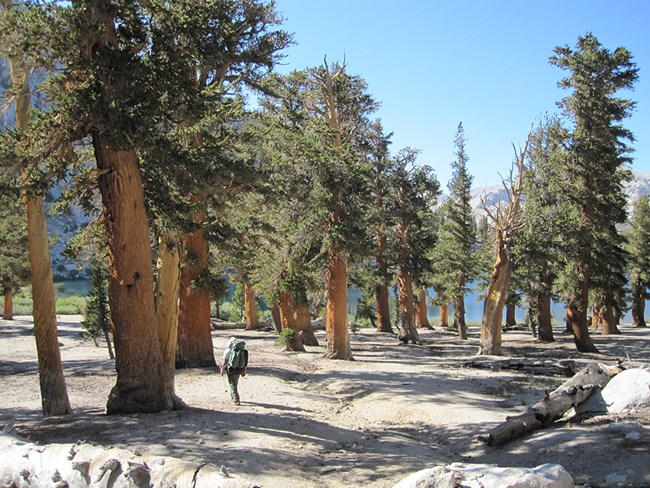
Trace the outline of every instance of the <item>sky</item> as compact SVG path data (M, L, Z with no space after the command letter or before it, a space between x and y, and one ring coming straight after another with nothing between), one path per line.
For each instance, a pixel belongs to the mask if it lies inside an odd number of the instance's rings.
M635 135L633 171L650 172L650 0L276 0L276 8L284 18L283 29L294 34L294 44L286 50L280 73L321 65L325 56L329 62L345 60L349 73L363 77L368 85L368 91L382 106L372 117L380 118L386 132L393 132L391 151L395 153L407 145L420 150L419 162L433 167L444 189L451 176L455 135L459 122L463 124L469 161L468 166L476 187L500 184L509 173L513 159L513 146L522 147L530 129L548 113L560 113L555 103L570 93L557 87L558 81L568 74L548 62L555 46L575 46L579 36L591 31L610 52L622 46L631 52L640 72L634 90L621 91L618 95L638 102L634 114L624 123Z

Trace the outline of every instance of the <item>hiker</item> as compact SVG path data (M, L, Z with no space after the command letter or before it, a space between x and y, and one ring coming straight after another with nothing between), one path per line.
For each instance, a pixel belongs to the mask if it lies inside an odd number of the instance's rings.
M221 376L224 376L224 370L226 371L229 385L231 398L236 405L240 405L240 399L238 391L238 383L240 375L245 377L248 358L248 352L245 348L245 341L232 337L229 341L223 355L221 365Z

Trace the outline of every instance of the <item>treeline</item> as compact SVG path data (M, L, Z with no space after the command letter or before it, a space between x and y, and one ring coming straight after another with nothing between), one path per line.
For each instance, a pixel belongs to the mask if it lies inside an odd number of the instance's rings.
M533 329L541 339L552 340L550 301L553 296L567 302L567 315L579 351L595 351L586 322L589 305L596 309L604 332L616 331L616 320L625 308L628 278L633 278L637 318L647 289L645 235L648 201L640 199L629 244L619 230L626 217L621 185L629 175L631 135L621 124L635 103L615 97L619 90L632 87L638 72L627 49L606 50L591 33L579 38L576 47L557 47L550 61L569 73L560 83L571 93L560 103L565 120L549 118L533 130L521 150L516 148L512 174L504 183L510 198L508 206L485 206L487 217L477 223L470 205L471 184L463 125L457 127L448 200L439 205L440 185L431 167L419 162L416 148L391 150L391 135L374 115L378 105L361 76L350 74L345 63L324 60L319 66L281 76L273 70L293 38L283 30L274 4L253 0L156 2L81 0L68 3L17 3L1 0L2 55L9 60L11 87L4 95L15 106L16 125L3 132L0 157L7 213L1 229L3 290L11 290L25 279L19 264L30 264L44 415L58 415L70 412L58 347L43 195L56 182L68 181L59 209L75 203L97 218L71 246L70 253L108 271L108 298L118 377L107 403L108 413L161 411L185 406L174 390L174 368L215 366L210 329L210 301L224 292L226 270L243 286L249 327L256 326L255 297L260 295L272 307L278 328L295 330L293 348L315 343L310 314L325 314L328 358L352 359L348 334L347 291L351 282L363 291L363 301L379 332L398 331L401 341L419 343L417 324L426 325L426 289L433 288L442 311L453 302L454 324L461 338L467 338L463 305L468 283L483 278L487 285L480 351L499 355L501 322L506 301L524 300ZM387 289L395 284L399 292L399 322L391 323ZM28 79L36 68L51 75L36 87ZM30 100L37 89L47 103L36 109ZM27 214L25 233L17 232L25 220L18 210L19 195ZM26 244L9 240L18 235L26 236Z

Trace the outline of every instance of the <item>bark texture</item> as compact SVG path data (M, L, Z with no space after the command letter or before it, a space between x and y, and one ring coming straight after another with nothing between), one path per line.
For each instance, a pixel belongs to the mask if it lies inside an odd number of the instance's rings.
M326 357L333 359L341 359L348 360L352 358L347 320L347 263L344 257L337 252L331 252L328 262L327 293L326 318L326 330L327 346Z
M419 342L419 334L415 326L415 312L413 291L412 276L406 271L401 266L398 270L398 280L400 300L399 299L400 313L400 340L406 343L411 342L415 344Z
M645 317L644 319L645 311L645 304L646 298L645 291L641 293L636 292L633 300L631 311L632 313L632 324L637 327L646 327Z
M587 321L588 299L588 284L586 280L583 280L580 285L580 293L577 300L569 301L567 305L567 324L570 328L573 334L576 347L579 352L599 352L592 340L590 336Z
M167 232L159 237L158 265L158 279L157 312L160 345L162 357L161 366L161 374L163 402L165 410L172 410L181 408L185 406L181 399L175 394L175 367L178 321L178 303L180 279L180 259L179 240L176 234L172 232Z
M256 299L254 290L251 284L247 280L244 284L244 295L245 309L246 325L246 329L252 329L260 327L258 315Z
M449 305L445 303L445 304L440 305L440 309L439 326L442 327L448 327L449 325Z
M53 285L53 279L51 269L48 238L45 220L45 210L43 197L24 194L23 198L27 212L27 222L29 241L29 259L32 271L32 291L34 326L39 368L39 376L43 413L46 416L64 415L72 413L63 372L59 346L56 316L56 300Z
M428 329L433 329L428 319L427 310L427 297L424 291L418 295L418 299L416 307L416 327Z
M510 303L506 304L506 326L515 326L516 324L516 318L515 316L516 308L515 304L511 304Z
M461 271L459 274L459 278L458 285L454 299L454 324L458 332L458 337L463 340L467 339L467 329L465 315L465 289L466 281L465 272Z
M601 325L603 335L620 334L622 333L618 328L618 318L616 313L614 307L610 305L606 305L603 309L603 313Z
M389 290L388 285L383 279L387 274L387 265L385 257L387 246L387 241L385 236L378 234L376 239L377 243L377 248L376 265L383 280L375 287L375 295L377 310L377 332L388 333L392 333L392 327L390 315L389 296Z
M205 238L203 230L199 230L182 238L186 249L186 256L181 271L180 302L176 364L176 368L189 368L212 367L216 366L213 349L211 333L210 312L210 296L208 291L202 288L195 282L207 269L209 258L208 244Z
M70 405L63 373L58 338L54 290L47 230L45 218L45 204L41 195L24 190L22 196L27 216L28 248L28 257L31 268L32 298L33 302L34 332L36 341L39 370L39 378L43 412L45 416L63 415L71 413ZM10 58L9 63L14 92L16 96L15 113L17 127L23 130L27 129L29 122L29 112L31 108L31 93L29 87L28 72L23 63L14 58Z
M100 170L99 184L105 215L104 221L109 250L109 297L116 355L117 381L109 396L107 410L108 414L158 412L164 408L161 372L161 354L157 319L154 307L154 285L150 239L144 199L143 186L136 153L132 151L117 151L110 148L104 134L93 133L93 143L97 165Z
M497 243L499 251L489 282L484 303L480 341L479 354L486 355L501 355L502 351L501 345L502 321L505 302L507 297L508 289L513 270L512 262L507 256L505 250Z
M547 293L539 293L537 297L537 309L538 339L549 342L554 341L552 322L551 305L551 295Z
M4 280L2 285L3 289L3 313L2 318L5 320L13 320L13 283L9 280Z

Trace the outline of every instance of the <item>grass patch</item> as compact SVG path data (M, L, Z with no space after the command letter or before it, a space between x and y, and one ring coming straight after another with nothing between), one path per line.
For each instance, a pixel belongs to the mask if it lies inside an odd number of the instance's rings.
M63 315L82 314L85 312L86 302L86 298L78 295L75 295L64 298L60 298L56 300L56 313ZM25 293L21 293L14 296L13 303L13 309L14 315L33 315L33 304L31 295Z

